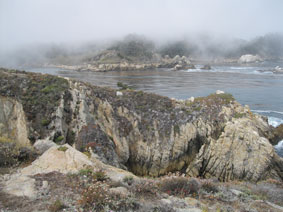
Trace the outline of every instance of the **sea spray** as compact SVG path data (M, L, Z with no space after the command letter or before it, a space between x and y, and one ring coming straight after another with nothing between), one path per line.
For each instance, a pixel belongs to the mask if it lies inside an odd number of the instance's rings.
M280 125L281 124L283 124L283 120L275 117L268 117L268 120L269 124L273 126L274 127L276 127ZM280 157L283 157L283 140L281 140L278 144L274 146L275 150Z

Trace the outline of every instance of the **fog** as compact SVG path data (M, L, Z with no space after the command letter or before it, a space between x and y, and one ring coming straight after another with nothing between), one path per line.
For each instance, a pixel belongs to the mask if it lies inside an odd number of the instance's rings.
M26 48L35 47L41 45L66 45L70 48L83 44L94 42L96 46L116 39L120 39L130 33L134 33L142 35L153 40L158 44L170 41L197 38L196 40L204 42L207 35L210 40L216 40L220 41L224 40L243 39L247 40L270 33L282 33L283 29L282 23L283 17L282 9L283 7L283 1L279 0L215 0L211 1L207 0L119 0L31 0L0 0L0 55L6 55L15 50L20 51ZM205 39L198 39L202 36Z

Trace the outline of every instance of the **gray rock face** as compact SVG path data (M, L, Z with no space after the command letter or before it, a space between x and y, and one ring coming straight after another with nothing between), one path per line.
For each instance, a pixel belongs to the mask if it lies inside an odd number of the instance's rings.
M1 137L5 137L11 139L20 145L25 146L29 146L30 142L28 138L28 133L26 120L22 105L17 101L11 98L0 96L0 135Z
M52 141L47 138L47 139L38 140L33 144L35 145L33 145L36 150L37 150L39 154L42 154L50 148L54 146L56 146L56 144Z
M211 139L208 144L203 145L193 163L191 163L187 171L191 176L200 175L208 178L214 176L223 181L238 179L257 181L264 178L269 177L268 171L275 155L274 149L267 139L259 135L259 131L251 119L243 118L228 122L224 129L224 131L217 140ZM280 179L280 175L278 172L277 178Z

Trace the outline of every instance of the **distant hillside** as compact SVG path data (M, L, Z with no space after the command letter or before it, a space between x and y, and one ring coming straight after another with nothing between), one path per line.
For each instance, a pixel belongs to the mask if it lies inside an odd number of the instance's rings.
M63 44L47 44L30 46L0 55L0 66L10 67L41 66L45 64L70 65L80 65L91 62L104 63L118 63L122 62L133 63L152 63L159 62L161 58L167 55L172 58L177 55L184 56L194 59L220 60L231 59L237 60L241 56L247 54L258 55L264 59L270 59L277 60L283 58L283 34L269 34L249 40L222 38L216 38L207 34L191 37L187 37L181 40L172 40L168 42L163 41L161 44L139 35L130 34L124 38L117 41L101 42L90 42L82 44L73 45Z

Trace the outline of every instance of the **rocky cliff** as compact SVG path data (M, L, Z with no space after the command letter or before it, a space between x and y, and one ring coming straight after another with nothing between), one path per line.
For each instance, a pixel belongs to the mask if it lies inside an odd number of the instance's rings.
M19 142L18 134L11 134L11 117L15 114L24 114L17 116L13 123L22 123L17 132L24 132L22 138L31 145L40 140L52 141L58 144L68 143L77 149L108 164L128 170L138 175L159 176L170 172L179 171L191 176L202 177L215 177L223 181L238 179L257 181L265 178L283 179L283 160L278 157L268 139L270 135L271 130L265 118L250 112L249 108L241 106L230 94L213 94L207 97L197 98L185 101L179 101L141 91L123 90L118 92L112 89L94 86L84 83L48 75L36 74L0 69L0 86L1 106L9 109L18 108L15 113L1 112L2 117L1 133ZM13 103L4 103L8 100Z

